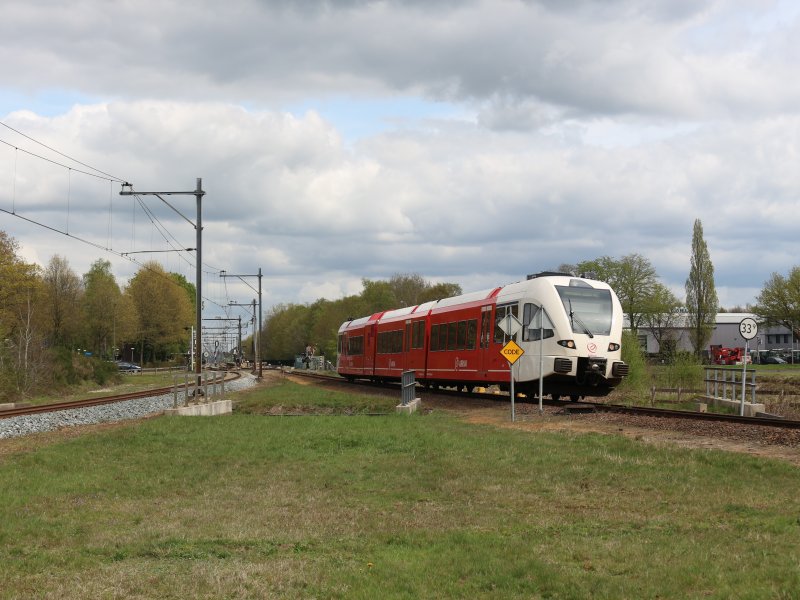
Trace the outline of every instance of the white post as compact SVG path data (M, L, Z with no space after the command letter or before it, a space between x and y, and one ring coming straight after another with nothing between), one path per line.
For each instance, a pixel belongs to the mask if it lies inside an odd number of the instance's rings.
M514 376L514 363L509 362L510 372L510 384L511 406L511 414L512 422L516 421L515 420L515 399Z
M749 347L749 340L746 340L745 349L745 355L743 358L743 364L742 387L742 394L740 406L740 416L744 416L744 404L745 400L746 380L746 366L747 362L746 359L748 355Z
M541 416L543 413L543 344L543 332L544 308L543 306L539 309L541 310L540 321L540 330L539 375L539 410Z

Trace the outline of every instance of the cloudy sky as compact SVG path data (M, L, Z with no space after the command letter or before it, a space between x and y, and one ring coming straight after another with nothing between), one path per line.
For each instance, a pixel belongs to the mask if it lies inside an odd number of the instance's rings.
M155 197L120 197L120 181L130 181L135 191L191 191L203 177L204 285L207 312L233 302L250 303L255 291L219 274L263 274L264 306L359 293L362 280L415 272L432 281L456 282L469 292L522 279L526 274L605 255L641 254L652 262L663 282L683 299L694 219L702 219L722 306L750 304L772 272L785 273L800 261L796 253L800 218L800 78L800 4L791 0L410 0L403 2L284 0L81 2L12 0L4 2L0 35L0 228L19 241L25 258L45 265L55 253L66 257L79 275L97 258L107 259L123 284L149 258L194 280L193 253L154 252L195 246L193 227ZM195 221L194 196L171 196L171 206Z

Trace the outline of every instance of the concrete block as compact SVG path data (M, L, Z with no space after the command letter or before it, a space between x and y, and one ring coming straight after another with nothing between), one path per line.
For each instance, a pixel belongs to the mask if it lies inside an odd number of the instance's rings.
M169 409L165 410L165 414L169 416L213 416L225 414L230 414L232 411L232 400L220 400L213 402L196 404Z
M417 411L421 403L421 398L416 398L410 402L406 405L401 404L396 407L396 412L400 413L411 414Z
M695 402L695 411L701 413L707 413L707 409L708 407L707 403L701 402Z
M726 407L735 411L735 414L739 414L741 407L741 400L732 400L709 397L704 395L703 399L709 402L714 406ZM756 413L765 411L765 405L760 403L756 403L744 402L744 412L743 416L750 417L756 416Z

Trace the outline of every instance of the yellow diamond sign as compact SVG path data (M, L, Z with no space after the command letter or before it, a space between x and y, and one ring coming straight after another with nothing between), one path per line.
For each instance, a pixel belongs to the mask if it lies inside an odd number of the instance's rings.
M499 351L509 363L513 364L524 354L524 350L516 343L512 339Z

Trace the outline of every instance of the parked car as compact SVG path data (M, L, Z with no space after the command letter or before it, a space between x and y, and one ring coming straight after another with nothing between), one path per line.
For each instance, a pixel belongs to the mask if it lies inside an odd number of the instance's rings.
M141 367L133 363L122 361L117 361L118 371L127 372L141 372Z
M779 357L775 356L767 356L762 359L762 364L787 364L787 361Z

